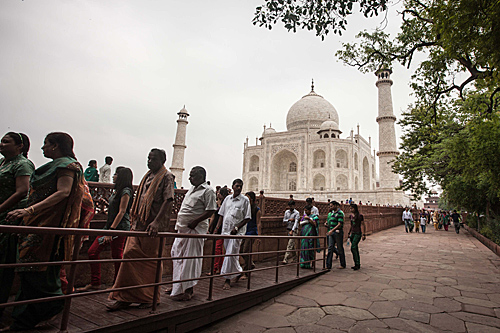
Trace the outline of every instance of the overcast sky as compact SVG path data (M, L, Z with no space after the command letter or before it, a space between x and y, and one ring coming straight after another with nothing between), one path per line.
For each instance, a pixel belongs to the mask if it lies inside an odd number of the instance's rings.
M0 6L0 108L2 115L0 130L24 132L29 136L32 144L29 156L37 167L47 162L40 150L45 135L53 131L65 131L75 139L75 154L85 168L89 159L96 159L101 167L107 154L114 157L114 167L121 165L131 167L134 173L134 183L138 183L147 170L146 160L149 150L154 147L165 148L168 156L166 166L170 167L176 128L177 112L185 105L189 113L183 185L188 186L188 170L195 165L204 165L213 184L230 184L233 178L241 177L243 144L247 135L251 144L261 135L264 124L271 124L278 131L286 131L286 116L290 106L310 91L311 77L315 82L315 91L331 102L338 112L344 138L359 122L362 136L372 138L373 149L378 149L377 104L376 78L374 74L362 74L338 61L334 55L343 42L351 42L360 30L373 29L381 23L382 17L369 20L358 14L350 18L347 32L341 37L332 34L323 42L311 32L288 33L280 24L270 31L250 24L256 7L263 2L258 0L192 1L97 1L1 0ZM411 101L409 82L410 72L396 65L392 76L394 112L398 118ZM389 24L387 32L397 31L400 21L393 6L388 14Z

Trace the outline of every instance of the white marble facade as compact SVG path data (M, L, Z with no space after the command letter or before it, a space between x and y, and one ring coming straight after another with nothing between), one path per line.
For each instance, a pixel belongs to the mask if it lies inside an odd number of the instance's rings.
M353 131L343 136L339 128L339 116L334 106L321 96L315 93L313 85L310 93L304 96L291 107L287 115L287 131L279 132L270 127L264 129L261 137L255 146L249 145L248 138L244 146L243 172L244 190L258 192L264 189L265 195L286 198L292 193L297 200L312 196L318 201L334 200L341 201L351 198L357 202L361 201L365 203L369 201L375 204L409 204L409 199L403 192L392 189L377 187L376 162L376 154L371 145L371 138L367 140L360 135L358 125L357 134ZM397 175L391 174L391 179L397 178Z

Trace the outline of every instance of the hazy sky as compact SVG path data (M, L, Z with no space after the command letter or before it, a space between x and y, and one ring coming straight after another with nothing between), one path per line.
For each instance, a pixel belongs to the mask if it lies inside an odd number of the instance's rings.
M271 31L251 25L255 7L263 3L259 0L191 1L94 1L2 0L0 4L0 88L1 132L18 131L28 134L32 144L29 156L37 167L47 162L40 150L45 135L53 131L66 131L75 139L75 154L85 168L89 159L96 159L100 168L106 155L114 156L114 167L121 165L132 167L136 184L147 170L146 160L149 150L154 147L164 148L168 153L167 168L171 165L172 146L176 129L177 112L185 105L190 115L187 130L187 147L185 159L184 187L189 186L187 176L192 165L203 165L212 184L229 184L235 177L241 177L243 144L247 135L251 144L261 135L264 123L271 124L278 131L286 131L286 116L290 107L310 90L311 77L315 82L315 91L333 104L339 114L343 138L359 123L362 137L372 137L372 148L378 149L377 104L376 78L374 74L362 74L338 61L333 55L343 42L353 41L356 33L363 29L373 29L383 21L381 17L369 20L358 14L350 18L347 32L342 37L331 35L323 42L311 32L303 31L293 34L278 25ZM396 65L392 76L394 112L398 118L411 100L408 84L410 72ZM390 8L388 31L396 31L399 26L396 8Z

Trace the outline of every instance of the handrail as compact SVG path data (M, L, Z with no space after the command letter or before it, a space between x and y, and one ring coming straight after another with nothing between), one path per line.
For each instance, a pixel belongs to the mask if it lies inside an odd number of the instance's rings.
M157 237L162 239L159 245L158 256L150 258L117 259L77 260L81 237L89 235L98 236L124 236L151 237L144 231L127 231L72 228L55 228L0 225L0 233L25 233L71 235L76 235L73 250L73 257L71 261L44 262L6 264L0 264L0 268L28 267L56 265L70 265L70 271L68 275L68 293L65 295L41 298L0 304L0 308L19 305L65 299L65 305L61 322L60 331L66 333L69 320L69 316L72 298L94 295L118 291L155 287L154 295L157 295L158 288L163 285L209 279L210 286L207 300L212 300L214 274L214 259L219 257L232 256L247 256L251 262L252 255L271 254L276 254L276 266L257 268L241 272L241 274L248 274L247 289L250 289L252 273L275 269L277 274L274 282L278 283L278 273L280 268L297 265L297 278L299 274L299 265L303 263L311 263L313 270L316 271L316 261L323 261L323 269L325 265L326 247L327 241L325 236L289 236L267 235L258 236L236 235L186 234L166 232L159 232ZM73 287L76 265L95 263L136 262L141 261L157 261L156 282L148 284L131 286L105 290L100 290L82 293L73 293ZM197 278L169 281L161 281L161 262L166 261L186 259L199 259L197 258L211 259L211 276L201 276ZM164 238L179 238L201 238L212 241L212 255L177 257L162 257ZM279 256L288 250L279 250L280 239L324 239L323 246L307 249L314 252L314 259L307 262L279 265ZM227 254L215 255L215 243L217 239L277 239L278 249L274 251L263 251L235 254ZM323 258L316 259L316 250L323 250ZM217 275L217 277L232 276L235 272ZM298 253L304 251L299 248L292 251ZM156 310L156 304L153 304L152 312ZM153 303L157 303L156 298Z

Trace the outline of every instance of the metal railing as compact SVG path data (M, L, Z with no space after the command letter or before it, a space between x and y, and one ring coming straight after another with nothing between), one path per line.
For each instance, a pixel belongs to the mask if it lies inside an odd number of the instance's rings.
M325 270L327 241L325 236L249 236L200 234L196 235L165 232L161 232L156 236L160 238L157 257L145 258L119 259L78 260L79 251L81 247L82 236L124 236L149 237L146 232L67 228L30 227L20 226L0 225L0 232L21 234L28 233L41 234L74 235L75 239L71 261L59 261L28 263L0 264L0 268L8 268L65 265L69 266L67 291L66 295L55 296L0 304L0 308L12 306L58 300L66 300L60 326L60 332L67 332L72 298L113 292L118 291L154 287L154 294L152 312L157 311L159 286L192 281L209 279L209 287L207 300L213 300L213 286L215 278L234 275L238 273L219 274L214 276L215 259L219 257L234 256L241 256L248 257L248 262L252 262L252 256L262 254L276 254L276 264L272 266L252 269L240 272L247 275L247 290L251 289L252 274L268 270L275 270L275 283L279 283L279 268L296 265L296 277L300 276L300 264L310 263L314 272L316 272L316 261L322 261ZM141 262L143 261L157 261L155 279L153 283L123 287L112 289L91 291L82 293L74 293L74 287L76 266L83 264L129 262ZM211 259L210 271L211 275L189 279L166 281L162 281L162 262L166 261L186 259L197 259L200 258ZM176 257L163 256L164 247L166 238L201 238L212 241L212 255ZM219 239L258 239L263 240L277 239L277 250L245 253L215 255L216 241ZM280 256L288 251L280 249L280 241L291 239L299 240L306 239L323 239L323 246L306 249L314 253L313 260L287 264L280 264ZM316 259L316 250L323 250L323 258ZM299 255L301 251L300 246L293 251Z

